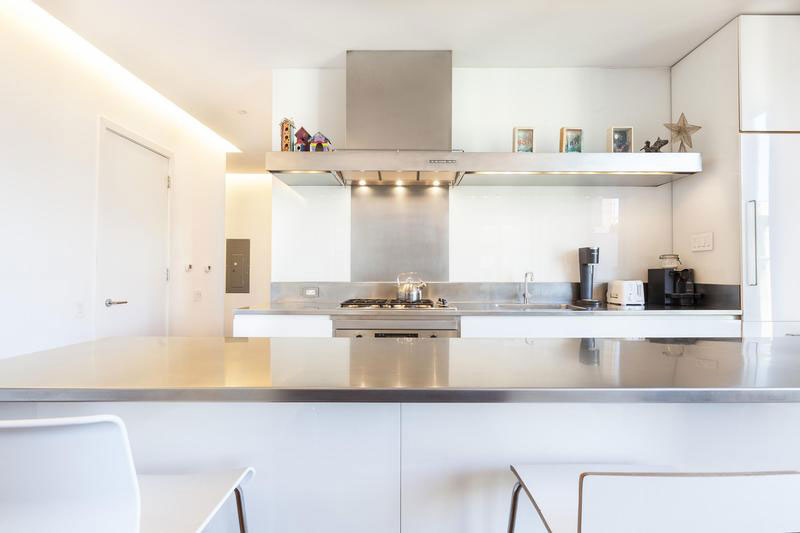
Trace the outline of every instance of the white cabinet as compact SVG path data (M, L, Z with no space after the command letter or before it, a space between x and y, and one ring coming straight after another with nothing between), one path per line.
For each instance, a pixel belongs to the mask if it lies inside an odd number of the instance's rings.
M332 319L328 315L277 315L255 314L235 314L233 321L233 337L333 337Z
M769 131L773 132L800 131L800 38L800 15L746 15L740 17L739 36L740 123L741 131Z
M739 337L741 333L741 321L734 316L717 315L635 316L594 316L464 316L461 320L461 337L528 338L554 338L558 337L581 338L587 337L602 338L635 338L648 337L652 338L691 337Z
M742 134L741 141L743 279L743 296L745 331L746 335L773 335L800 334L800 308L797 304L800 293L800 282L797 275L797 266L800 261L800 250L798 246L798 234L800 230L800 219L797 214L797 200L800 196L800 171L797 160L800 149L800 136L783 134Z

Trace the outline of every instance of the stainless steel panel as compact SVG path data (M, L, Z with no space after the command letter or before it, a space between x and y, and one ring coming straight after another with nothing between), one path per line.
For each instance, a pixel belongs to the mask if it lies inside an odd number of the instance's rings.
M433 174L425 176L425 172L435 172L442 183L454 177L457 184L464 185L583 185L656 186L702 170L702 156L698 153L509 153L433 151L337 150L332 152L270 152L266 154L266 169L270 172L305 172L314 171L348 173L347 183L358 177L369 181L377 179L377 172L420 171L423 178L432 178Z
M347 148L354 149L451 150L452 109L452 51L347 51Z
M279 179L289 186L344 186L344 182L335 171L308 171L303 170L299 171L290 171L282 172L276 171L272 172L273 176Z
M334 318L333 325L334 330L380 330L384 331L391 330L412 330L416 331L427 330L443 330L458 331L459 325L459 321L458 317L426 318L420 319L416 319L411 316L407 318L378 318L373 315L368 315L361 317L347 316L343 318Z
M485 402L800 402L800 339L793 337L735 340L672 339L667 341L554 339L312 339L227 339L219 337L113 337L0 360L0 401L184 401ZM598 358L584 356L594 348L599 349Z
M351 281L392 282L399 272L418 272L425 281L447 281L449 277L449 226L448 205L449 189L442 187L389 187L361 186L351 188Z
M340 330L336 329L333 337L360 338L455 338L459 337L458 331L450 330L378 330L368 329L360 330L348 329Z

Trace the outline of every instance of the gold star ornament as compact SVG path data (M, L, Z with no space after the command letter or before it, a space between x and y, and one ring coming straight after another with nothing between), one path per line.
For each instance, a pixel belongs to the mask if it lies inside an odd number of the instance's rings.
M698 131L702 127L695 125L689 124L686 119L684 113L681 113L677 123L665 123L664 126L670 130L672 143L680 140L679 152L686 152L686 146L692 149L691 135Z

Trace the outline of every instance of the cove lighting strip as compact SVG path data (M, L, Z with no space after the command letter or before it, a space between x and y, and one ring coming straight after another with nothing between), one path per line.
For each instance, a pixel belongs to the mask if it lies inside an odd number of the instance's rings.
M126 94L162 114L177 120L190 130L199 134L220 150L233 153L241 152L237 147L219 135L112 59L53 16L30 0L0 0L0 28L15 27L32 35L51 48L53 55L65 56L64 61L73 61L81 64L109 82L114 90Z

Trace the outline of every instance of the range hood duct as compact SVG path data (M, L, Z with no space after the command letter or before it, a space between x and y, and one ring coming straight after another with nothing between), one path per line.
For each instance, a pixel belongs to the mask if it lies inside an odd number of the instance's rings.
M353 150L430 150L451 151L452 109L452 51L347 51L346 92L347 148Z

